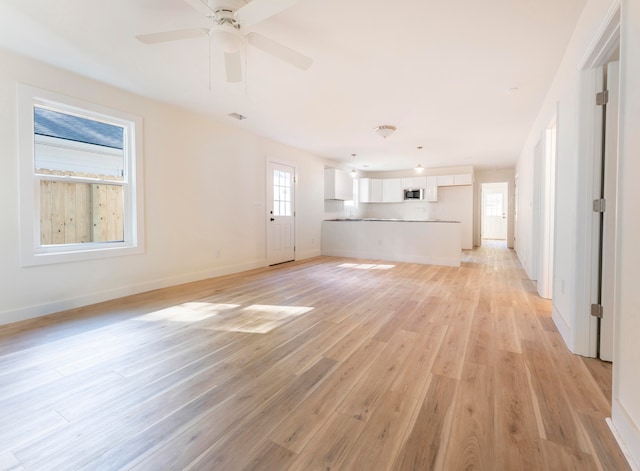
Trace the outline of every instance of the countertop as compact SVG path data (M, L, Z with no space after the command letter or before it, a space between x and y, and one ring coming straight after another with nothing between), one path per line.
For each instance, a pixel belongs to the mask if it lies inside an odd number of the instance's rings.
M394 222L427 222L434 223L432 222L445 223L460 223L460 221L443 220L435 219L412 220L406 219L396 219L374 218L337 218L335 219L327 219L324 221L341 222L345 222L343 221L352 222L371 221Z

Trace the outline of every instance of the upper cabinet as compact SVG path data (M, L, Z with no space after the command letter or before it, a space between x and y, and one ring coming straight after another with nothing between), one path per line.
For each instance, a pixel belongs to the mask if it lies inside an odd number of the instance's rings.
M376 203L383 202L383 179L378 179L362 178L359 185L360 199L360 203Z
M332 168L327 168L325 171L325 199L330 200L353 200L353 181L349 174L341 170Z
M381 203L404 202L404 189L425 189L424 201L431 202L438 202L438 187L473 185L473 177L472 173L463 174L420 176L415 176L399 178L364 178L360 179L359 192L360 202L365 203Z
M472 185L472 174L458 174L456 175L442 175L437 177L438 181L438 186L451 186Z
M401 179L401 185L403 189L418 189L427 188L427 176L418 176L416 177L406 177Z
M427 176L426 179L426 183L425 200L429 202L437 202L438 198L438 176Z
M472 185L473 181L472 174L462 174L458 175L454 175L454 185Z
M382 194L383 198L383 202L404 202L402 183L401 178L389 178L387 179L383 179L383 189Z
M453 186L454 184L454 176L452 175L441 175L437 177L438 185L439 187L448 186Z

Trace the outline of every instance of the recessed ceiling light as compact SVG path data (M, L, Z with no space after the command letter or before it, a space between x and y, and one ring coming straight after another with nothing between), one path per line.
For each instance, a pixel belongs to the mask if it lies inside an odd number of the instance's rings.
M517 87L512 87L505 89L505 92L509 95L514 95L516 94L521 90Z
M229 116L233 118L238 120L242 120L247 119L247 117L241 114L233 112L228 115Z

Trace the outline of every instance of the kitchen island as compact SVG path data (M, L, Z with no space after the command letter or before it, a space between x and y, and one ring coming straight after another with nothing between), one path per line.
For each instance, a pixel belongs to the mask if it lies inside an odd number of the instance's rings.
M457 221L384 219L368 219L335 219L322 221L322 230L321 251L323 255L366 259L452 266L460 266L461 258L461 224Z

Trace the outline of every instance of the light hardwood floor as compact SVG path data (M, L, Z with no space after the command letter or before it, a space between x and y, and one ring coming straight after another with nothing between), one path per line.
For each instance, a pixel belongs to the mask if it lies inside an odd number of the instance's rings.
M123 469L148 470L329 470L626 470L627 466L604 420L610 413L611 368L607 364L570 355L550 318L550 303L537 297L512 251L496 246L467 251L461 268L361 261L324 257L161 290L0 328L0 470L100 470Z

